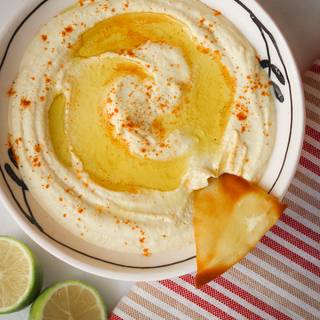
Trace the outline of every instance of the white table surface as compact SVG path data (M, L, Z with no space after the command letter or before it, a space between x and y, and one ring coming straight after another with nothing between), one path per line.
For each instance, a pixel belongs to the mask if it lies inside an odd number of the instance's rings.
M298 63L300 70L303 71L307 69L315 59L320 57L320 0L257 0L271 15L274 19L287 38ZM98 277L76 269L60 261L49 254L42 249L28 237L19 228L0 202L0 234L5 234L14 236L28 243L38 256L45 271L44 284L46 286L60 280L75 279L86 281L97 287L105 298L109 310L112 310L123 295L125 295L132 283L111 280ZM19 10L24 11L26 7L32 8L40 0L0 0L0 30L5 27L11 15ZM0 316L0 320L23 320L27 319L28 309L11 315Z

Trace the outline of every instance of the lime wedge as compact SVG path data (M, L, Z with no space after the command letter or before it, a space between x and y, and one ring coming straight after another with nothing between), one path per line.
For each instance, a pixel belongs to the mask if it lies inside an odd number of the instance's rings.
M9 237L0 236L0 314L6 314L21 310L33 302L33 301L40 292L42 284L42 274L34 255L28 247L21 242Z
M35 301L30 311L29 320L106 320L106 307L101 296L96 289L84 283L77 281L67 281L58 283L46 289Z

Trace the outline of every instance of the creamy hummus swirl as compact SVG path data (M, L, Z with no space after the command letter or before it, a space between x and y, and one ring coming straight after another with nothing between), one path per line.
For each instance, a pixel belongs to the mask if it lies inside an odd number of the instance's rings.
M225 172L236 174L252 181L259 180L272 151L275 131L275 111L267 77L260 67L255 51L242 34L220 13L197 1L115 0L83 1L55 17L42 28L27 49L11 94L9 119L11 139L19 164L19 169L26 183L39 203L62 226L90 243L113 250L147 255L166 250L174 250L193 244L191 197L192 191L206 186L208 178L216 177ZM120 37L113 42L111 31Z
M114 126L115 130L115 134L123 136L128 145L131 152L140 156L161 160L176 157L185 153L188 146L188 139L183 137L177 132L170 134L169 137L162 142L156 137L152 131L152 124L160 114L162 115L172 112L177 104L178 104L182 94L180 86L181 83L186 83L191 82L189 68L181 51L177 48L151 43L147 43L132 51L135 55L135 62L145 67L146 69L157 70L154 74L154 78L144 81L142 84L133 77L125 77L114 83L110 88L109 103L107 102L105 110L107 117L111 117L110 121ZM136 122L140 122L137 132L133 132L122 126L128 117ZM119 105L119 112L114 114L112 113ZM161 143L166 144L167 148L161 148ZM182 148L177 148L175 144L179 144ZM177 60L179 63L179 68L177 68ZM159 105L165 106L159 109ZM170 78L170 82L166 81Z

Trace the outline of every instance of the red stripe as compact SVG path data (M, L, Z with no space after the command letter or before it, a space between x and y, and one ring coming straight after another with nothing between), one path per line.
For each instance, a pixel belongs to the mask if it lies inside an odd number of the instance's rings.
M304 150L313 155L319 159L320 159L320 149L318 149L309 143L305 141L303 146Z
M278 253L284 256L289 259L293 262L312 273L320 277L320 269L315 265L309 261L295 253L278 243L267 236L264 236L261 240L262 243Z
M307 125L306 128L306 134L311 137L318 141L320 141L320 132L311 127Z
M314 213L303 207L298 204L300 202L299 200L297 201L286 198L284 199L284 203L288 204L290 209L291 210L299 214L300 215L305 219L317 226L320 225L320 216L319 216ZM291 191L288 191L288 195L290 192Z
M243 289L223 277L219 277L214 281L217 283L222 286L226 289L232 292L245 300L254 306L260 309L277 319L288 320L292 319L280 311L274 308Z
M275 234L293 245L309 254L310 255L316 258L320 257L320 251L313 247L309 245L295 236L284 230L276 224L271 230L271 232Z
M263 318L241 305L235 301L226 296L217 290L214 289L208 285L203 285L199 290L214 298L220 302L231 308L242 315L248 319L254 319L258 320L259 319L263 320ZM194 286L195 284L195 279L189 274L185 275L180 277L180 278Z
M316 242L320 242L320 234L307 227L301 223L291 217L287 214L283 214L281 217L281 221L282 221L288 225L301 233L306 236L310 238Z
M315 64L311 67L310 71L311 71L315 73L320 74L320 66Z
M300 160L300 164L308 170L319 176L320 176L320 167L315 164L314 163L303 156L302 156Z
M114 314L111 314L109 318L109 320L124 320L118 316Z
M222 310L221 310L212 304L209 303L200 297L183 287L171 280L163 280L158 282L167 288L180 295L203 309L212 314L220 319L234 319L234 318Z

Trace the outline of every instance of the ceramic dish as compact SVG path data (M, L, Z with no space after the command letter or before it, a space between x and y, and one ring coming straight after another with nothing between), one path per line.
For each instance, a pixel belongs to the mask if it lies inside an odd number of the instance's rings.
M52 17L73 3L75 0L44 0L29 12L25 12L23 18L12 17L8 31L1 34L0 52L2 52L0 70L0 117L1 121L0 132L0 197L10 213L25 232L49 253L79 269L105 277L126 280L158 280L184 274L195 270L195 254L193 246L177 252L155 254L147 258L136 255L117 253L93 246L76 237L56 224L33 199L27 187L21 179L13 158L8 149L7 144L8 130L7 126L8 100L7 91L9 86L17 74L20 60L26 48L37 31ZM260 183L265 189L279 197L283 197L293 177L299 158L304 132L304 102L301 82L295 61L285 39L273 21L255 1L245 0L205 0L206 4L220 11L233 22L255 47L261 59L261 67L268 68L270 79L273 83L276 103L277 119L277 132L276 141L271 159Z

